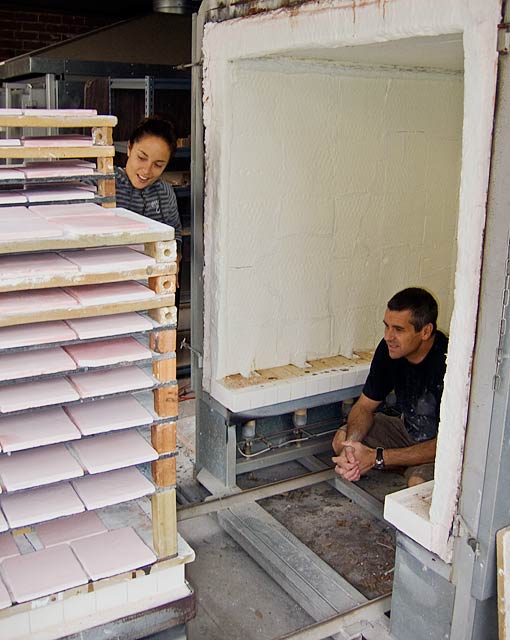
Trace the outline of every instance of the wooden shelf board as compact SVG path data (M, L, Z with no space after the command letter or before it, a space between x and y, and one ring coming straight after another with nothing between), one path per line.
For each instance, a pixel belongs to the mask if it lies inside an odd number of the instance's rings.
M21 159L26 158L60 158L87 158L114 157L115 153L115 146L105 145L92 145L90 146L62 147L29 147L17 146L9 147L5 146L0 148L0 157L5 159L8 158L17 158Z
M41 312L40 310L35 309L31 312L0 316L0 326L9 326L54 320L61 320L105 315L109 315L133 311L138 311L168 307L173 307L175 303L175 294L162 294L147 299L125 302L120 302L108 304L101 304L86 306L71 307L67 309L54 309Z
M62 128L104 127L102 126L112 127L116 126L118 120L116 116L106 115L91 116L49 115L0 115L0 127L16 127L20 128L31 127Z
M117 271L110 270L99 273L88 273L84 272L66 273L62 273L58 275L36 276L32 276L13 278L7 278L3 280L0 275L0 292L14 291L19 290L30 290L54 287L60 287L74 285L96 284L134 280L139 280L154 276L158 276L175 275L177 267L175 262L169 263L159 263L139 269L124 269Z

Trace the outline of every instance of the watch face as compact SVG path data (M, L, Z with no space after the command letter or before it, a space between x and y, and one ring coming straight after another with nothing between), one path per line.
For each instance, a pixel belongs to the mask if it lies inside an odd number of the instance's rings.
M384 466L383 452L383 448L379 446L376 450L376 458L375 467L378 469L382 469Z

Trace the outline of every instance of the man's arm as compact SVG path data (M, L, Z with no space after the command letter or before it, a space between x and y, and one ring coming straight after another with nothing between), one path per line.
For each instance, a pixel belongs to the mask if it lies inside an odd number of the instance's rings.
M385 468L416 466L434 462L437 442L437 438L406 447L384 450L384 462ZM343 447L351 449L358 463L359 472L360 476L366 473L375 466L376 450L366 446L359 442L345 440Z
M334 437L332 445L334 452L338 455L342 452L343 448L342 443L346 440L350 440L360 442L364 439L372 426L375 412L381 402L373 400L362 393L351 409L348 417L346 430L342 428L338 430Z

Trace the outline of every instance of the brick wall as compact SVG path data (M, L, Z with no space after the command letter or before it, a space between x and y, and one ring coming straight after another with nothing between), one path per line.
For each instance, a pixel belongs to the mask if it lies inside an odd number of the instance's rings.
M89 32L93 30L123 20L122 16L109 15L103 16L94 14L82 15L75 15L53 12L18 11L11 9L0 9L0 61L16 56Z

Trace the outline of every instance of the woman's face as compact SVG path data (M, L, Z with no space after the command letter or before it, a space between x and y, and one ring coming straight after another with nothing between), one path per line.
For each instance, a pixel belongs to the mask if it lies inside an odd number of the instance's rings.
M129 179L133 186L138 189L143 189L154 183L162 174L170 159L171 153L171 149L164 139L153 135L147 134L132 145L128 145L128 157L126 165L126 172Z

